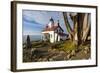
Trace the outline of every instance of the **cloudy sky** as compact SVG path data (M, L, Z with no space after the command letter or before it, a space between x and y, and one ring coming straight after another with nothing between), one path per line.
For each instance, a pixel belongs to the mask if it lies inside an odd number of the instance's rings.
M65 26L63 17L62 12L47 11L41 11L27 10L23 10L22 13L23 27L23 35L41 35L41 32L49 22L49 19L52 17L56 23L59 19L59 21L60 25L63 29L66 34L67 32L66 27Z

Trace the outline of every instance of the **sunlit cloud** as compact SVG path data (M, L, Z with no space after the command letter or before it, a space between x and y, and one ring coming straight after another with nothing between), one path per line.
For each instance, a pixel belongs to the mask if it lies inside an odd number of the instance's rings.
M60 26L64 29L64 31L66 34L67 32L64 21L63 17L62 12L57 12L51 11L53 12L49 11L41 11L27 10L23 10L23 15L22 13L23 17L23 34L26 35L36 35L41 34L41 32L46 25L48 24L51 17L53 18L56 23L59 19Z

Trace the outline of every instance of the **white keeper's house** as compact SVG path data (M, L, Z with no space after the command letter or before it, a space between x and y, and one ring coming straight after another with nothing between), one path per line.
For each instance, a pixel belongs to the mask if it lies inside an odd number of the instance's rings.
M56 23L53 22L55 21L51 18L49 22L46 26L42 32L43 36L44 34L43 39L44 41L48 41L47 40L52 43L57 42L62 40L66 40L68 36L69 35L65 34L63 28L62 29L59 23L59 21Z

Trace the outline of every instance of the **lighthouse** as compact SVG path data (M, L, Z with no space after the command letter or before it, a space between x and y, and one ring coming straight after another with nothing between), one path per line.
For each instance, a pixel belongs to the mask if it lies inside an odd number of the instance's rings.
M54 21L52 17L51 16L49 23L48 24L49 28L52 28L54 25Z
M43 41L49 41L51 43L59 42L61 40L66 40L67 36L67 34L65 34L63 29L60 25L59 20L58 21L56 24L52 18L51 17L47 26L46 24L46 26L42 32L43 35L44 33L44 38L45 40Z

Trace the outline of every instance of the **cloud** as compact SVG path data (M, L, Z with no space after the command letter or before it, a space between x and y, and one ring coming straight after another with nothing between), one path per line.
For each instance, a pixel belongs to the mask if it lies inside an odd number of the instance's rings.
M23 33L26 34L32 34L30 35L34 34L33 35L37 33L38 34L39 33L40 35L40 33L43 29L49 22L49 19L52 17L56 23L59 19L59 22L62 28L64 29L65 33L67 32L64 21L63 17L62 12L48 11L41 11L27 10L23 10L23 15L22 13L23 17Z
M25 16L23 16L23 21L26 22L32 23L35 24L41 25L41 23L39 23L34 20L27 19L27 17Z
M23 10L23 16L26 16L24 17L31 21L33 21L33 20L37 22L38 23L42 23L40 24L44 25L49 21L48 18L49 18L46 12L42 11L38 11L28 10Z
M35 29L33 30L39 29L43 29L43 26L42 26L38 24L29 22L23 21L23 28L27 28L24 30L31 29Z

